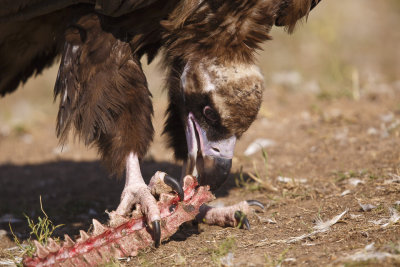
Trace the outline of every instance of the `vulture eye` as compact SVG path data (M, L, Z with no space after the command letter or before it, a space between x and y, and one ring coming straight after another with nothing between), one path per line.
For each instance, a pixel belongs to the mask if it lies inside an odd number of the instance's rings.
M218 115L216 111L209 106L205 106L203 110L203 113L206 118L212 122L216 122L218 119Z

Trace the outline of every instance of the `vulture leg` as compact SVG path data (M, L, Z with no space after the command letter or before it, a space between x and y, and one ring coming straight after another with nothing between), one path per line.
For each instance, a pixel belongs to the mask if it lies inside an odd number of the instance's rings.
M151 194L150 190L145 183L141 174L139 162L137 155L133 153L130 153L127 159L126 166L126 177L125 186L121 196L121 201L116 211L118 214L123 215L129 214L134 204L140 204L142 209L143 213L147 214L148 219L149 223L160 219L160 214L156 202L155 198Z
M129 214L132 208L135 204L139 204L143 214L146 214L149 225L152 225L155 242L155 246L158 247L160 243L161 236L160 227L160 212L155 199L154 195L160 195L164 192L170 192L172 190L176 191L181 201L184 199L184 192L182 186L173 178L162 172L157 172L151 179L149 186L146 185L142 177L140 170L139 161L137 155L131 152L127 159L126 170L126 180L124 189L121 196L121 201L116 211L117 214L124 215Z
M112 173L119 176L126 172L126 184L121 196L121 201L117 209L117 214L125 216L129 214L136 203L153 227L154 237L157 246L160 239L160 212L155 198L145 183L140 170L139 160L145 155L153 136L152 116L153 112L150 92L147 87L147 82L138 57L132 51L129 44L119 39L112 33L105 31L98 14L89 14L79 18L76 23L68 28L65 35L66 42L55 88L55 94L60 97L60 107L58 116L57 133L61 141L65 141L71 128L75 130L76 134L88 145L95 145L98 149L103 160Z
M130 153L127 159L126 166L126 180L124 189L121 196L121 201L116 211L118 214L123 215L129 214L132 208L136 204L140 204L141 211L146 214L148 222L152 224L156 248L159 245L161 236L160 227L160 218L161 220L160 212L155 199L150 190L145 183L141 174L139 162L137 155L133 153Z
M200 208L200 212L196 219L201 222L212 225L227 226L237 227L242 228L246 228L250 231L250 224L246 215L252 210L251 206L256 206L264 210L264 205L257 201L253 200L247 200L231 206L225 207L213 207L203 204Z

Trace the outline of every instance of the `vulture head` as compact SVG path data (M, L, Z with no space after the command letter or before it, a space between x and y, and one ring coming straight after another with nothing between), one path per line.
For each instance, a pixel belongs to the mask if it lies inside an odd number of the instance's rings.
M244 64L236 62L221 62L217 59L209 59L205 58L197 61L188 61L182 68L179 79L179 84L174 85L180 89L172 91L176 94L170 94L171 103L168 111L169 115L166 126L166 132L170 135L171 143L177 157L184 160L183 175L190 174L196 176L202 185L209 184L212 190L219 188L226 180L230 171L236 142L255 119L261 104L263 87L263 78L258 67L252 64ZM182 138L186 138L186 146L182 146Z

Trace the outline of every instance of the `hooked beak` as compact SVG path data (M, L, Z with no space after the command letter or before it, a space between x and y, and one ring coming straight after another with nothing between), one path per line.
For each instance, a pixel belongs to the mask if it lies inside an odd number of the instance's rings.
M213 141L208 140L205 130L200 125L194 117L192 113L189 113L187 121L187 125L185 130L188 148L188 160L186 163L186 168L183 174L196 176L201 186L202 185L209 185L212 190L216 190L225 182L229 175L232 163L233 154L236 142L236 135L223 140Z

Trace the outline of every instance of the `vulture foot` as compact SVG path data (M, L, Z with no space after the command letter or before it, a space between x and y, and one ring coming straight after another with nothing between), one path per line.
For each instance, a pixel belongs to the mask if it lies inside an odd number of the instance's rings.
M225 207L213 207L203 204L200 208L200 214L195 218L199 221L212 225L227 226L250 229L250 224L248 219L246 215L252 210L251 206L255 206L264 209L264 205L258 201L254 200L247 200L231 206Z
M143 183L133 183L125 186L121 197L121 201L116 211L117 214L121 216L129 216L133 208L136 204L136 210L140 211L146 217L147 223L151 227L153 234L153 238L155 241L155 245L157 248L160 244L161 236L161 230L160 221L162 214L159 213L162 208L157 201L160 198L161 194L168 194L169 197L172 195L167 193L175 192L178 197L179 201L183 201L184 197L184 191L181 185L176 180L165 173L161 172L156 172L156 174L152 177L148 186Z

